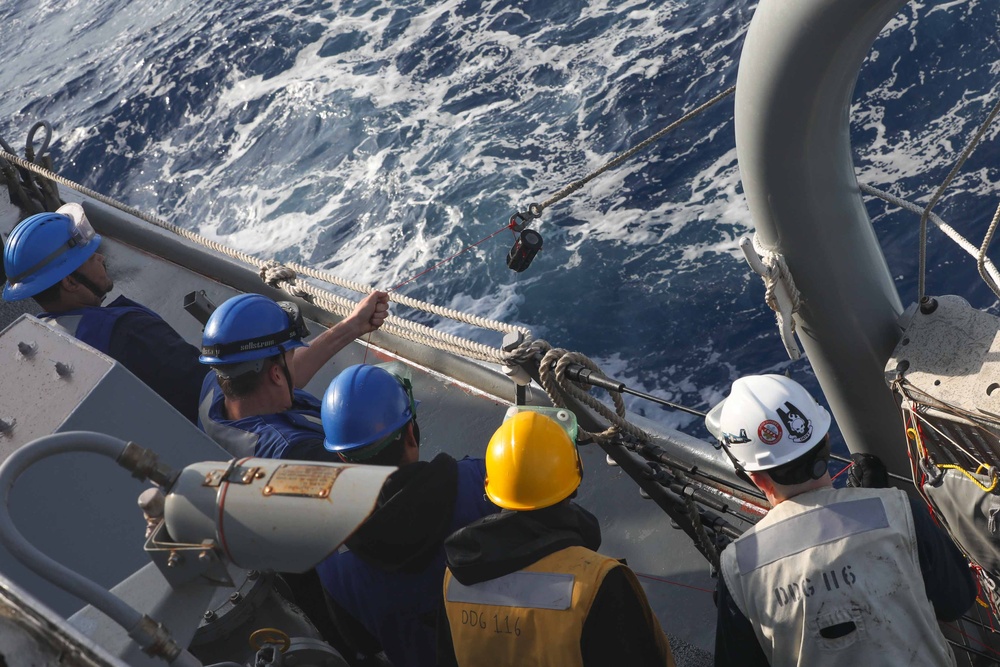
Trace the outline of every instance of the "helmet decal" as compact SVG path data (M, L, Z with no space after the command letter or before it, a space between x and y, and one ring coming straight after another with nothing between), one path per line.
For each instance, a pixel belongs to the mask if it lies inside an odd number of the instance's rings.
M740 429L739 435L735 435L730 433L722 433L723 437L728 444L743 444L748 443L751 441L745 430L747 429Z
M758 425L757 435L761 442L768 445L772 445L780 441L783 435L783 431L781 425L777 422L773 420L765 420Z
M789 437L793 442L800 443L807 442L811 437L813 430L812 422L794 405L790 402L786 401L784 404L787 410L779 408L776 411L784 424L788 431Z

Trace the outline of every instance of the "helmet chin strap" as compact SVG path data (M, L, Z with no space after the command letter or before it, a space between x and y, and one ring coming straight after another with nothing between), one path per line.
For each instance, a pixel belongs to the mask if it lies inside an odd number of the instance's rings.
M294 389L289 369L285 360L285 352L279 355L280 359L279 364L284 374L288 388L290 402L289 409L294 405Z
M81 273L74 271L69 275L86 288L102 303L105 299L110 290L102 290L92 281Z
M724 440L720 439L719 442L720 447L730 460L734 468L736 475L742 480L754 486L756 486L743 466L731 452L728 445Z

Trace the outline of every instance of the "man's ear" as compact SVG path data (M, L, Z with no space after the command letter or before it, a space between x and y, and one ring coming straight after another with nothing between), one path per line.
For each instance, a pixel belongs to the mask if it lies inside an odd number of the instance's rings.
M414 420L411 419L406 426L406 436L404 441L406 448L419 449L419 428Z
M774 487L769 475L756 472L747 471L747 475L751 478L752 482L763 492L766 494L772 492Z
M274 384L287 384L285 375L279 363L272 363L264 362L268 364L268 379Z
M81 283L78 282L72 274L70 274L60 280L59 283L62 289L70 292L74 292L82 287Z

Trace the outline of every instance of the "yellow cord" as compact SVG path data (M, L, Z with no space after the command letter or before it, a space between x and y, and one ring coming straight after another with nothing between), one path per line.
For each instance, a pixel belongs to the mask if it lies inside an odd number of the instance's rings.
M966 470L958 465L948 464L941 465L937 465L939 469L951 469L958 470L967 477L982 490L987 493L992 492L997 487L999 478L993 476L992 483L989 487L984 486L979 480Z

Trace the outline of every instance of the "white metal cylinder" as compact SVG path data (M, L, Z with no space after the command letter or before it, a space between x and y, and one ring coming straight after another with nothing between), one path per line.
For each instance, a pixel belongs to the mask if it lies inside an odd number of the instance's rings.
M397 468L390 467L248 458L234 462L210 462L191 465L184 470L166 498L165 519L170 537L179 543L200 544L207 540L215 541L230 560L240 567L251 569L302 572L314 566L339 547L373 511L385 479Z

